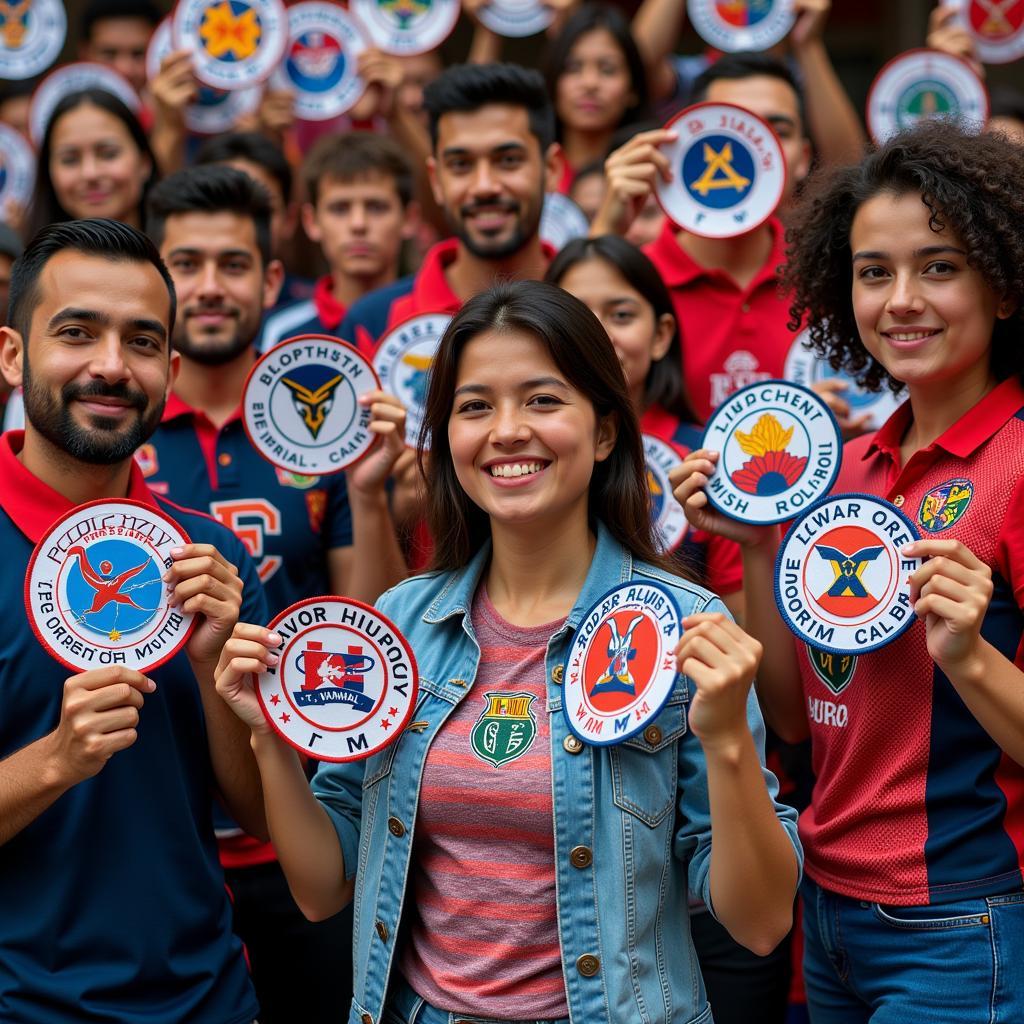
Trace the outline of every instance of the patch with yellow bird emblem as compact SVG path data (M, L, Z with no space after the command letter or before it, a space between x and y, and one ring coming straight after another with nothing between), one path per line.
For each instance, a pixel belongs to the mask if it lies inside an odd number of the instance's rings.
M229 90L250 86L268 79L283 57L288 38L287 15L282 0L181 0L175 9L172 26L175 48L192 50L195 76L203 83L214 88Z
M964 477L945 482L927 493L923 499L918 513L918 525L928 533L938 533L950 528L961 519L966 512L973 497L973 483Z
M381 387L374 369L354 347L335 338L319 335L301 335L279 343L254 365L243 390L243 424L255 449L276 467L301 479L336 473L355 463L368 452L376 437L369 429L371 410L359 402L360 397Z

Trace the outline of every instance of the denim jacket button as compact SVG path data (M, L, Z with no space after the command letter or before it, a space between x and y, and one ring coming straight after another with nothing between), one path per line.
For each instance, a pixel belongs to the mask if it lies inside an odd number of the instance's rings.
M662 739L662 731L657 725L650 725L644 730L643 735L645 740L649 745L654 746L658 745Z
M577 754L581 752L584 745L576 736L570 734L566 736L563 742L563 747L569 754Z
M551 670L551 680L557 685L561 685L563 681L564 671L564 664L558 664Z
M576 965L580 974L585 977L593 977L600 971L600 962L599 958L591 954L583 954L577 960Z
M581 845L572 849L570 853L570 861L575 868L582 869L586 868L591 865L593 858L591 849Z
M378 920L375 925L376 932L381 940L386 943L389 937L389 931L385 923L379 920Z
M404 836L406 829L401 820L396 817L392 816L388 820L388 827L389 831L393 836L398 837Z

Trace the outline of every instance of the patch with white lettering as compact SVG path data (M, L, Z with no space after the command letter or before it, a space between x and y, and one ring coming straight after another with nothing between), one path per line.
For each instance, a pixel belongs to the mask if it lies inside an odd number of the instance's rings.
M869 91L866 118L869 131L875 143L881 145L896 133L913 127L923 120L942 119L956 122L966 131L981 131L989 116L989 98L985 84L967 61L952 54L933 49L920 48L910 50L890 60L877 75Z
M796 17L791 0L687 0L687 15L696 32L712 47L723 52L762 51L769 49L785 38L792 28Z
M118 665L145 673L172 658L185 644L193 626L193 616L169 605L169 594L162 578L172 563L171 550L191 543L181 526L152 506L127 499L94 501L77 507L53 524L37 545L29 562L25 586L25 601L29 622L39 641L53 657L74 672Z
M365 759L389 745L404 729L415 707L418 690L418 672L414 654L397 627L377 610L351 598L318 597L301 601L284 610L269 623L269 628L282 636L282 644L274 651L281 657L277 666L261 673L255 689L268 723L292 746L317 760L342 762Z
M563 708L568 727L580 740L592 745L602 746L620 743L639 733L661 712L675 685L677 676L675 649L682 634L680 609L670 591L656 582L632 580L612 588L590 608L581 621L568 657L565 675Z
M876 650L895 640L916 621L909 599L909 576L922 564L920 558L901 555L902 547L920 538L912 522L899 509L878 497L862 494L847 494L818 502L793 524L780 546L775 567L775 597L782 618L797 638L825 653L859 655ZM841 672L835 681L844 686Z
M381 387L373 367L352 345L324 335L301 335L278 343L256 362L242 390L243 424L251 443L266 460L280 469L306 477L338 473L365 456L376 439L369 429L371 409L358 403L359 397Z
M682 455L670 444L653 435L643 434L642 438L646 465L646 473L651 505L650 512L660 549L667 553L676 550L685 538L689 525L682 506L675 500L668 472L682 461Z
M373 366L380 379L382 388L397 397L406 408L406 444L413 448L417 447L425 409L430 369L441 338L453 318L450 313L420 313L396 325L380 339L373 360Z
M39 74L51 65L59 56L65 43L67 18L64 4L57 0L5 0L0 5L0 78L7 80L23 80Z
M719 103L700 103L683 110L664 126L678 133L677 140L662 147L673 173L670 182L658 177L655 195L668 216L680 227L695 234L711 238L727 238L749 233L769 218L778 206L785 188L786 166L780 142L769 124L741 106Z
M773 380L749 386L731 395L713 412L706 425L702 446L720 452L719 461L705 488L711 506L729 517L756 524L773 524L786 521L829 493L840 469L843 439L837 421L822 399L807 388L785 381Z

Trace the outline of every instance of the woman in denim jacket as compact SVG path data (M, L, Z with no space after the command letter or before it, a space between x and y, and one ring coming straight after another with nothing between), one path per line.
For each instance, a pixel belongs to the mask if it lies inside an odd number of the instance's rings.
M613 348L598 320L578 300L549 284L526 282L495 287L467 302L443 337L431 374L423 437L430 440L430 460L423 460L437 571L402 582L377 602L408 638L420 667L420 695L412 721L392 745L362 763L322 764L310 791L296 754L267 726L248 677L276 664L281 639L261 626L241 623L226 646L218 674L218 691L252 730L252 745L261 770L271 834L298 905L312 919L326 918L355 897L355 996L348 1024L447 1024L523 1020L580 1024L704 1024L712 1020L689 934L686 893L697 892L737 940L758 953L768 953L788 931L801 860L793 812L775 801L777 782L763 764L763 723L750 687L762 652L709 592L681 577L653 548L639 428ZM568 730L562 709L563 666L582 616L611 587L630 579L655 582L670 590L684 616L674 691L644 732L617 746L585 746Z

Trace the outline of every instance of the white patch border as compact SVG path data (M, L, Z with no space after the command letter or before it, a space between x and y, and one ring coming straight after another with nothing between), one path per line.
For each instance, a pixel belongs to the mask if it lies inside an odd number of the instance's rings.
M53 111L64 96L81 90L93 88L108 92L120 100L137 116L141 113L141 100L127 79L111 68L100 63L79 61L60 66L44 78L35 89L31 99L28 118L30 138L35 146L40 147Z
M548 28L554 20L554 11L537 0L533 2L516 2L516 0L491 0L478 13L479 20L486 28L500 36L508 38L522 38L538 34Z
M782 0L775 5L763 22L753 27L736 27L719 17L715 8L715 0L687 0L687 16L694 29L703 40L714 48L726 53L746 51L761 51L768 50L787 36L795 23L796 17L791 4Z
M0 209L10 199L25 209L29 205L33 193L37 164L35 152L30 144L18 131L6 124L0 123L0 150L3 154L4 167L8 175L8 180L0 193Z
M970 24L970 11L974 0L961 0L961 22L973 39L979 59L985 64L998 64L1011 63L1024 56L1024 24L1009 36L998 42L979 35Z
M667 472L662 472L662 467L655 459L660 456L666 460L673 459L675 464L681 463L685 456L672 444L652 434L642 433L642 439L646 468L656 477L666 494L665 509L654 524L655 533L662 546L663 553L670 554L677 551L686 538L690 526L683 508L675 498Z
M461 14L461 6L458 0L435 0L427 14L418 18L407 31L399 29L381 14L376 0L350 0L349 12L360 24L373 45L385 53L401 56L411 56L429 52L442 44L453 32Z
M0 44L0 78L11 80L22 80L34 77L47 69L58 59L66 41L67 31L67 16L64 4L58 0L32 0L30 16L34 23L29 26L27 44L29 49L27 55L22 49L12 50ZM38 16L43 23L35 22Z

